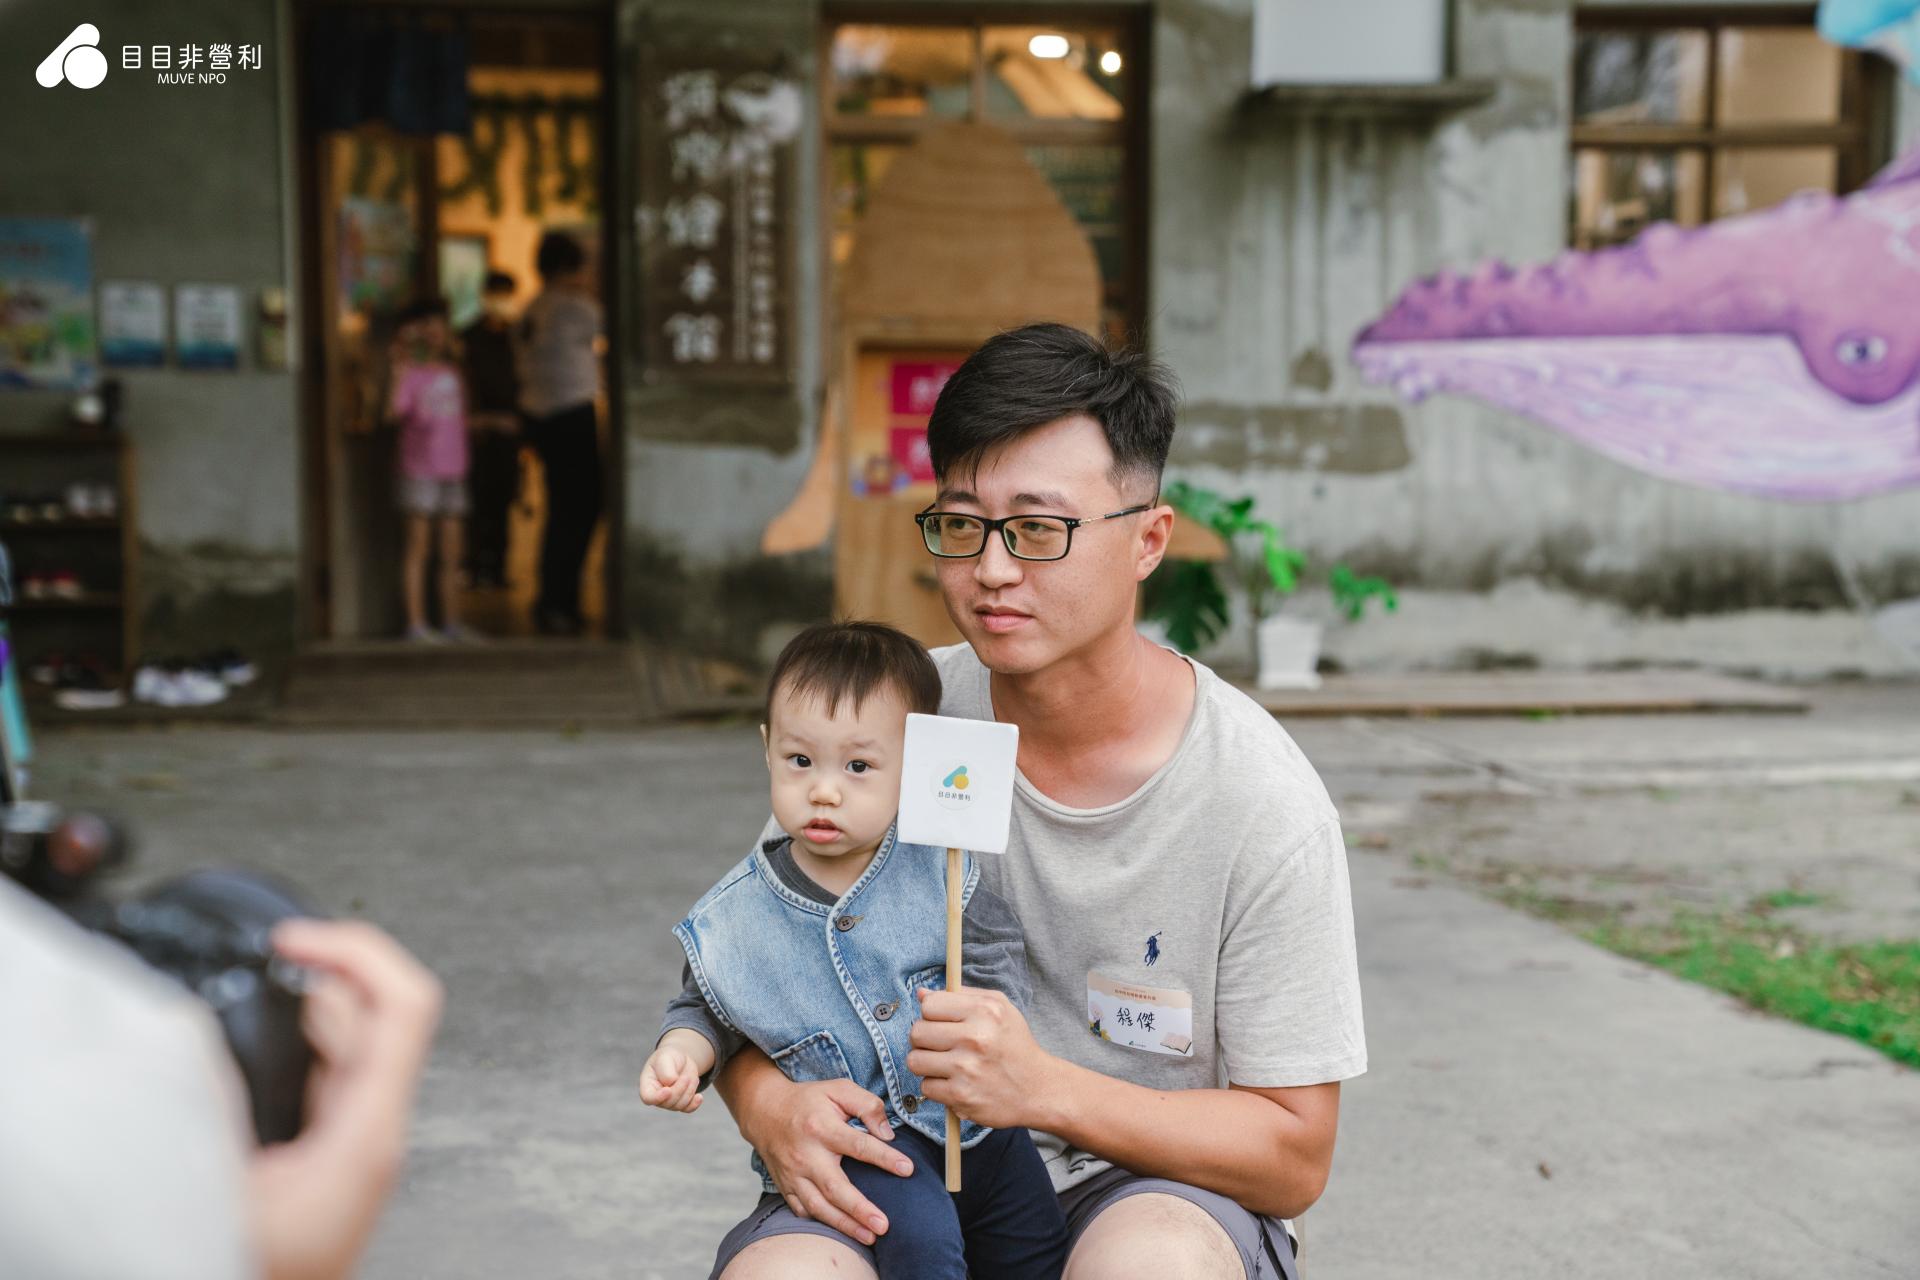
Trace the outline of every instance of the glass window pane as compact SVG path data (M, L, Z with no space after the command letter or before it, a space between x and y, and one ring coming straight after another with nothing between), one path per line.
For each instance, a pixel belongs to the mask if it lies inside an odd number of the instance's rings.
M1744 148L1723 150L1717 155L1714 201L1715 216L1735 215L1769 207L1796 193L1807 189L1835 190L1838 178L1838 155L1833 149L1820 147L1791 148Z
M1829 124L1840 120L1842 53L1838 47L1821 39L1812 27L1732 28L1720 32L1720 65L1716 101L1716 123L1723 125L1794 124Z
M1574 72L1575 117L1579 124L1705 124L1708 43L1705 31L1600 31L1580 32L1576 42Z
M966 28L853 24L835 28L831 56L834 110L843 115L909 117L964 118L969 114L974 35Z
M1101 272L1105 318L1110 332L1124 331L1128 298L1126 212L1123 184L1125 148L1116 144L1076 144L1026 147L1027 158L1045 176L1091 242Z
M989 26L984 29L983 47L986 64L986 107L989 115L1017 119L1075 119L1113 121L1121 119L1124 87L1131 68L1116 29L1067 26Z
M844 265L850 253L859 220L863 216L872 193L901 147L890 144L842 143L830 147L833 179L832 206L832 254L835 265Z
M1669 221L1691 226L1704 221L1705 156L1700 151L1644 150L1606 150L1590 148L1575 151L1572 179L1572 236L1575 247L1584 250L1625 242L1651 223Z

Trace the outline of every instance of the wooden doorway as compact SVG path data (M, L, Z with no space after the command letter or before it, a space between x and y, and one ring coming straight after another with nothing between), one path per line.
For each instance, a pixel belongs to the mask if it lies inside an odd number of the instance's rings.
M302 635L309 640L368 640L400 634L399 518L394 493L395 431L383 421L386 349L396 309L414 297L444 298L456 330L475 319L483 273L503 270L515 280L514 303L522 307L539 292L533 252L544 231L565 230L586 249L607 321L606 352L618 352L613 209L615 204L614 17L611 4L591 3L522 13L483 4L344 6L325 0L300 0L296 13L304 329ZM315 29L346 13L405 32L456 33L462 45L471 124L464 133L405 134L381 118L323 130L315 104ZM619 529L624 525L619 360L605 359L599 410L606 493L581 592L592 635L622 636ZM528 632L543 513L537 459L522 449L516 499L510 507L506 588L463 593L462 617L486 634L514 636Z

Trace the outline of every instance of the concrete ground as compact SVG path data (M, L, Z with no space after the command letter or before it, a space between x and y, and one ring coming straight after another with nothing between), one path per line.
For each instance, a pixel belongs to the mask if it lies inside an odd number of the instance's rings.
M1341 804L1349 832L1372 1071L1347 1087L1333 1184L1306 1220L1306 1274L1316 1280L1406 1277L1911 1276L1920 1242L1920 1076L1846 1040L1747 1012L1729 999L1589 946L1564 928L1501 907L1441 868L1459 863L1613 869L1613 878L1721 900L1802 882L1833 899L1838 933L1920 936L1920 685L1836 686L1818 690L1811 715L1301 723L1291 726ZM42 738L38 791L128 816L143 835L142 877L205 863L245 863L294 878L330 910L363 914L394 930L447 980L448 1016L422 1096L413 1157L363 1273L369 1277L682 1277L703 1275L714 1241L754 1195L744 1151L719 1105L688 1118L644 1110L632 1083L679 967L669 924L742 849L765 812L764 777L752 729L714 726L617 735L295 733L253 730L66 732Z

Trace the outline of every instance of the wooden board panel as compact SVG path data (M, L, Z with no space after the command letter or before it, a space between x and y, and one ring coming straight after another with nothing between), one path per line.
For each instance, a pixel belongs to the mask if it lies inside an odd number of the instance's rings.
M923 498L910 493L883 497L849 498L844 502L835 547L836 611L841 617L887 622L930 647L953 643L960 638L947 614L933 575L935 561L926 551L912 517L925 503Z

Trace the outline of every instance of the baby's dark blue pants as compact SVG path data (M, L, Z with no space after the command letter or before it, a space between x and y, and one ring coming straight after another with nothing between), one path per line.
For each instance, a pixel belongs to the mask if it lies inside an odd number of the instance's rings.
M913 1160L914 1173L906 1178L848 1158L842 1165L855 1186L887 1216L889 1229L872 1247L880 1280L998 1280L1057 1280L1064 1268L1068 1242L1064 1218L1041 1157L1024 1129L995 1130L962 1155L962 1191L950 1194L945 1190L944 1147L915 1131L896 1125L893 1147Z

